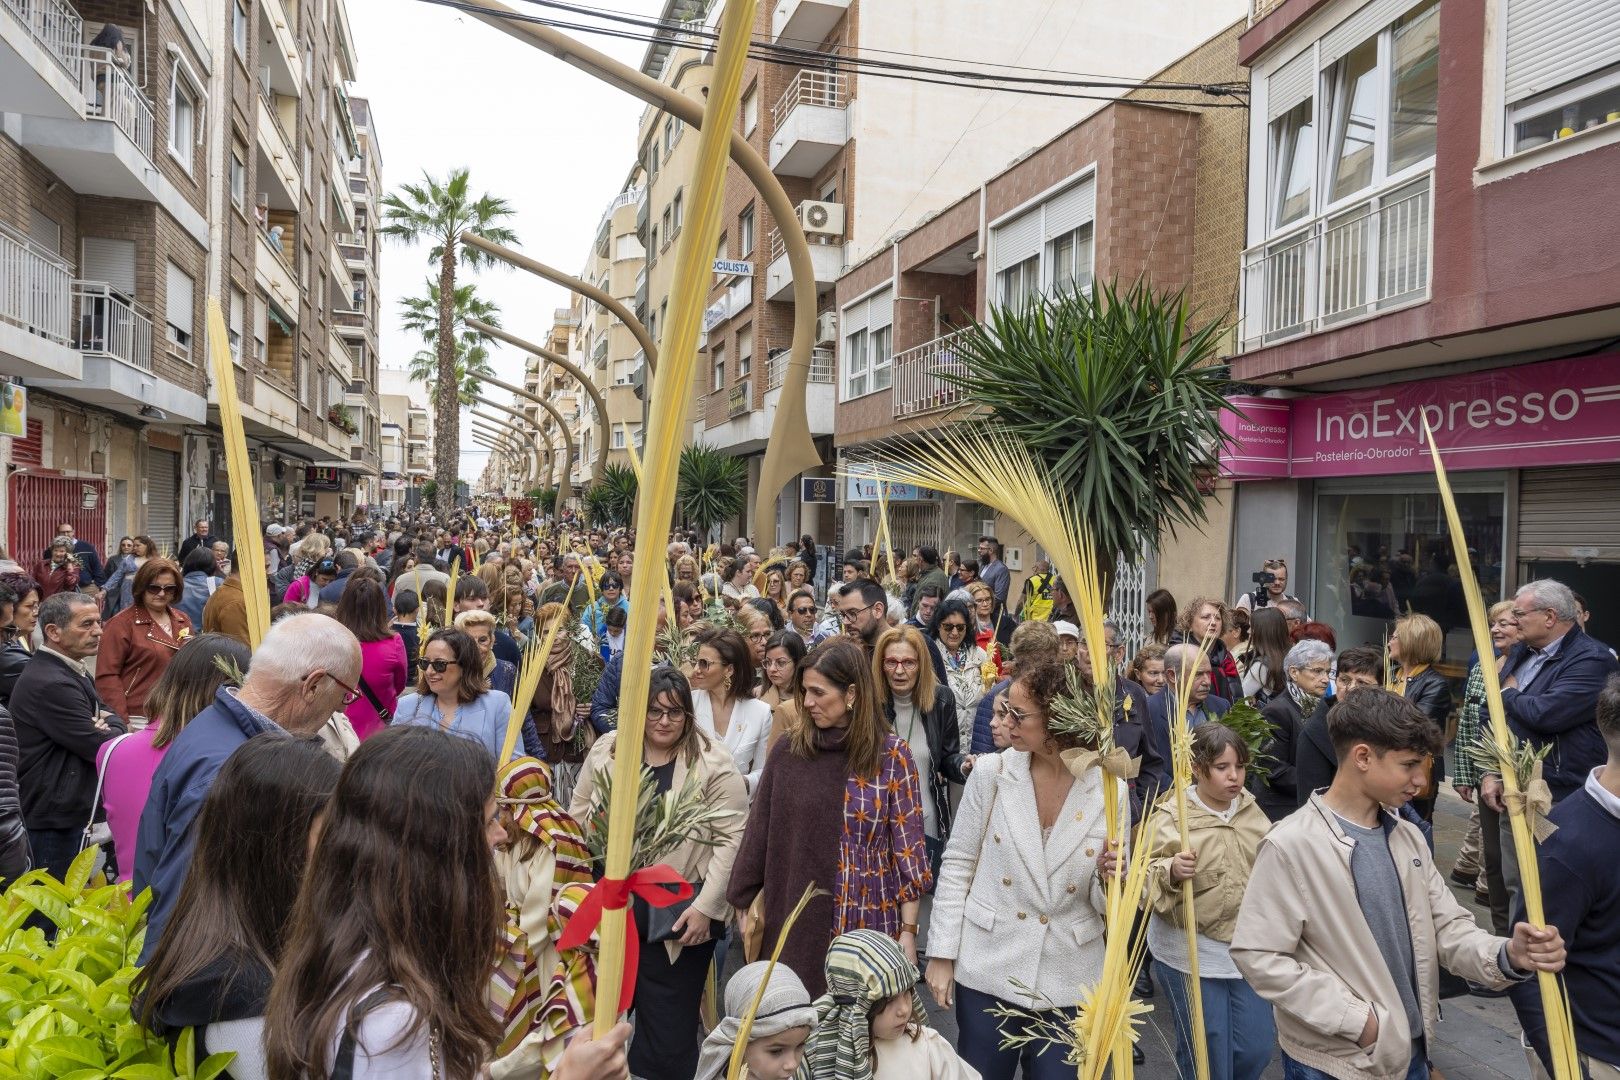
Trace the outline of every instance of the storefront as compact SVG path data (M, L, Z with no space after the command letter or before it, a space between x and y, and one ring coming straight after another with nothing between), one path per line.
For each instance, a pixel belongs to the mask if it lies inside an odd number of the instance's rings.
M1307 603L1312 616L1336 628L1340 644L1381 643L1393 616L1408 610L1429 614L1447 631L1447 656L1467 656L1472 647L1455 555L1423 437L1425 422L1432 429L1454 489L1476 576L1487 603L1509 595L1518 583L1540 576L1556 577L1584 595L1594 616L1589 629L1600 638L1620 640L1620 356L1611 354L1485 370L1456 376L1311 397L1233 399L1243 416L1227 415L1227 429L1239 441L1223 465L1238 484L1233 576L1244 588L1263 558L1288 558L1292 591Z

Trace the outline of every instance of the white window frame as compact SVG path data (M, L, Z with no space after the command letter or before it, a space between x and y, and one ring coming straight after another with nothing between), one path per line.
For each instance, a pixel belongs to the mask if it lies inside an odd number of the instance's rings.
M232 0L233 17L232 32L232 44L235 55L245 63L248 59L249 45L251 38L251 31L249 15L241 0Z
M717 392L726 389L725 350L725 342L718 342L711 347L711 363L712 369L711 392Z
M245 214L247 181L245 160L238 154L238 147L234 142L230 153L229 182L232 205Z
M1017 307L1023 307L1041 295L1041 267L1044 251L1030 256L1021 261L998 272L996 278L997 304L1003 308L1014 308L1012 292L1015 282L1018 288Z
M171 90L169 104L169 133L167 143L168 152L190 176L195 170L197 149L204 145L206 134L206 114L208 99L206 84L199 77L176 45L171 44ZM185 95L192 113L188 144L177 146L177 106L182 93L182 80L186 88Z
M892 322L876 327L867 327L867 366L872 386L872 392L876 393L889 390L892 386L893 336L893 326Z
M245 318L246 296L243 291L232 286L230 290L230 302L228 332L228 341L233 362L239 366L243 364L242 345L245 334Z
M678 238L683 228L684 220L684 195L683 190L677 190L673 198L671 206L673 214L673 231L671 239Z
M895 282L886 280L843 306L839 313L839 322L843 331L839 362L841 399L847 402L876 393L887 392L892 386L893 358L893 310ZM878 301L879 316L883 321L872 324L873 300Z
M757 239L757 229L756 208L751 205L738 216L739 257L747 257L754 252Z
M871 394L869 374L867 366L868 332L865 327L845 336L844 360L844 401L851 401Z
M1046 289L1049 295L1055 295L1059 290L1074 291L1089 295L1093 287L1095 266L1095 218L1061 234L1048 238L1043 245L1043 257L1046 261L1043 271ZM1071 272L1069 280L1059 282L1056 277L1057 267L1056 251L1060 243L1068 241L1074 250L1078 251L1081 233L1085 233L1085 242L1087 249L1083 284L1079 282L1077 274ZM1071 255L1071 261L1077 271L1081 263Z
M1517 103L1508 103L1505 108L1501 144L1503 156L1511 156L1532 151L1549 144L1543 144L1518 150L1513 147L1515 128L1519 123L1551 111L1575 104L1620 86L1620 66L1586 74L1540 94L1523 99ZM1610 130L1610 124L1620 127L1620 120L1601 125L1598 130ZM1567 136L1554 142L1562 142L1575 136Z
M737 373L739 380L750 376L754 341L754 335L752 325L739 330L736 337L737 367Z
M172 350L187 359L191 358L195 334L196 278L178 264L168 259L165 266L165 301L164 305L166 336ZM170 284L175 272L189 280L191 292L191 318L188 325L182 327L173 321L173 299Z
M759 110L758 87L757 83L746 91L743 97L741 109L742 117L742 127L744 136L751 136L758 127L759 119Z

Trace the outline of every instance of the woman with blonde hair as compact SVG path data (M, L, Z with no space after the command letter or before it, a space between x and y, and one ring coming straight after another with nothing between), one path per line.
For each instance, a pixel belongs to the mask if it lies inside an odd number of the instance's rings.
M1440 660L1444 646L1443 631L1433 619L1421 613L1412 613L1398 619L1388 642L1388 657L1392 677L1388 689L1400 694L1428 717L1438 735L1443 739L1452 709L1451 688L1445 677L1432 666ZM1412 807L1426 820L1432 820L1438 778L1444 775L1444 758L1437 755L1431 764L1428 780L1421 794L1412 800Z
M960 730L955 696L947 684L936 679L924 633L904 623L883 632L874 644L872 662L873 684L888 727L906 743L926 789L922 824L931 867L936 869L950 828L950 783L964 784L971 765L960 751Z

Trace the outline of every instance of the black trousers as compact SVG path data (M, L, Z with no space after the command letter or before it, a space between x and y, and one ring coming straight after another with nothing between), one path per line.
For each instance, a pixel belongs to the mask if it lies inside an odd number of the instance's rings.
M692 1080L697 1067L701 1042L700 1014L705 982L715 947L713 939L699 946L685 946L672 964L664 943L648 944L642 931L639 971L632 1005L635 1033L627 1054L631 1074L661 1080Z

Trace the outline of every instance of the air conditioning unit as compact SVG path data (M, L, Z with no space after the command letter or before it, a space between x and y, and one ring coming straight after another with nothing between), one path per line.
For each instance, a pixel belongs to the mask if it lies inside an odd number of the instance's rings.
M797 206L797 218L806 234L812 236L842 236L845 228L845 208L843 204L830 202L806 201Z
M837 312L829 311L818 314L817 318L815 344L820 345L835 343L837 336Z

